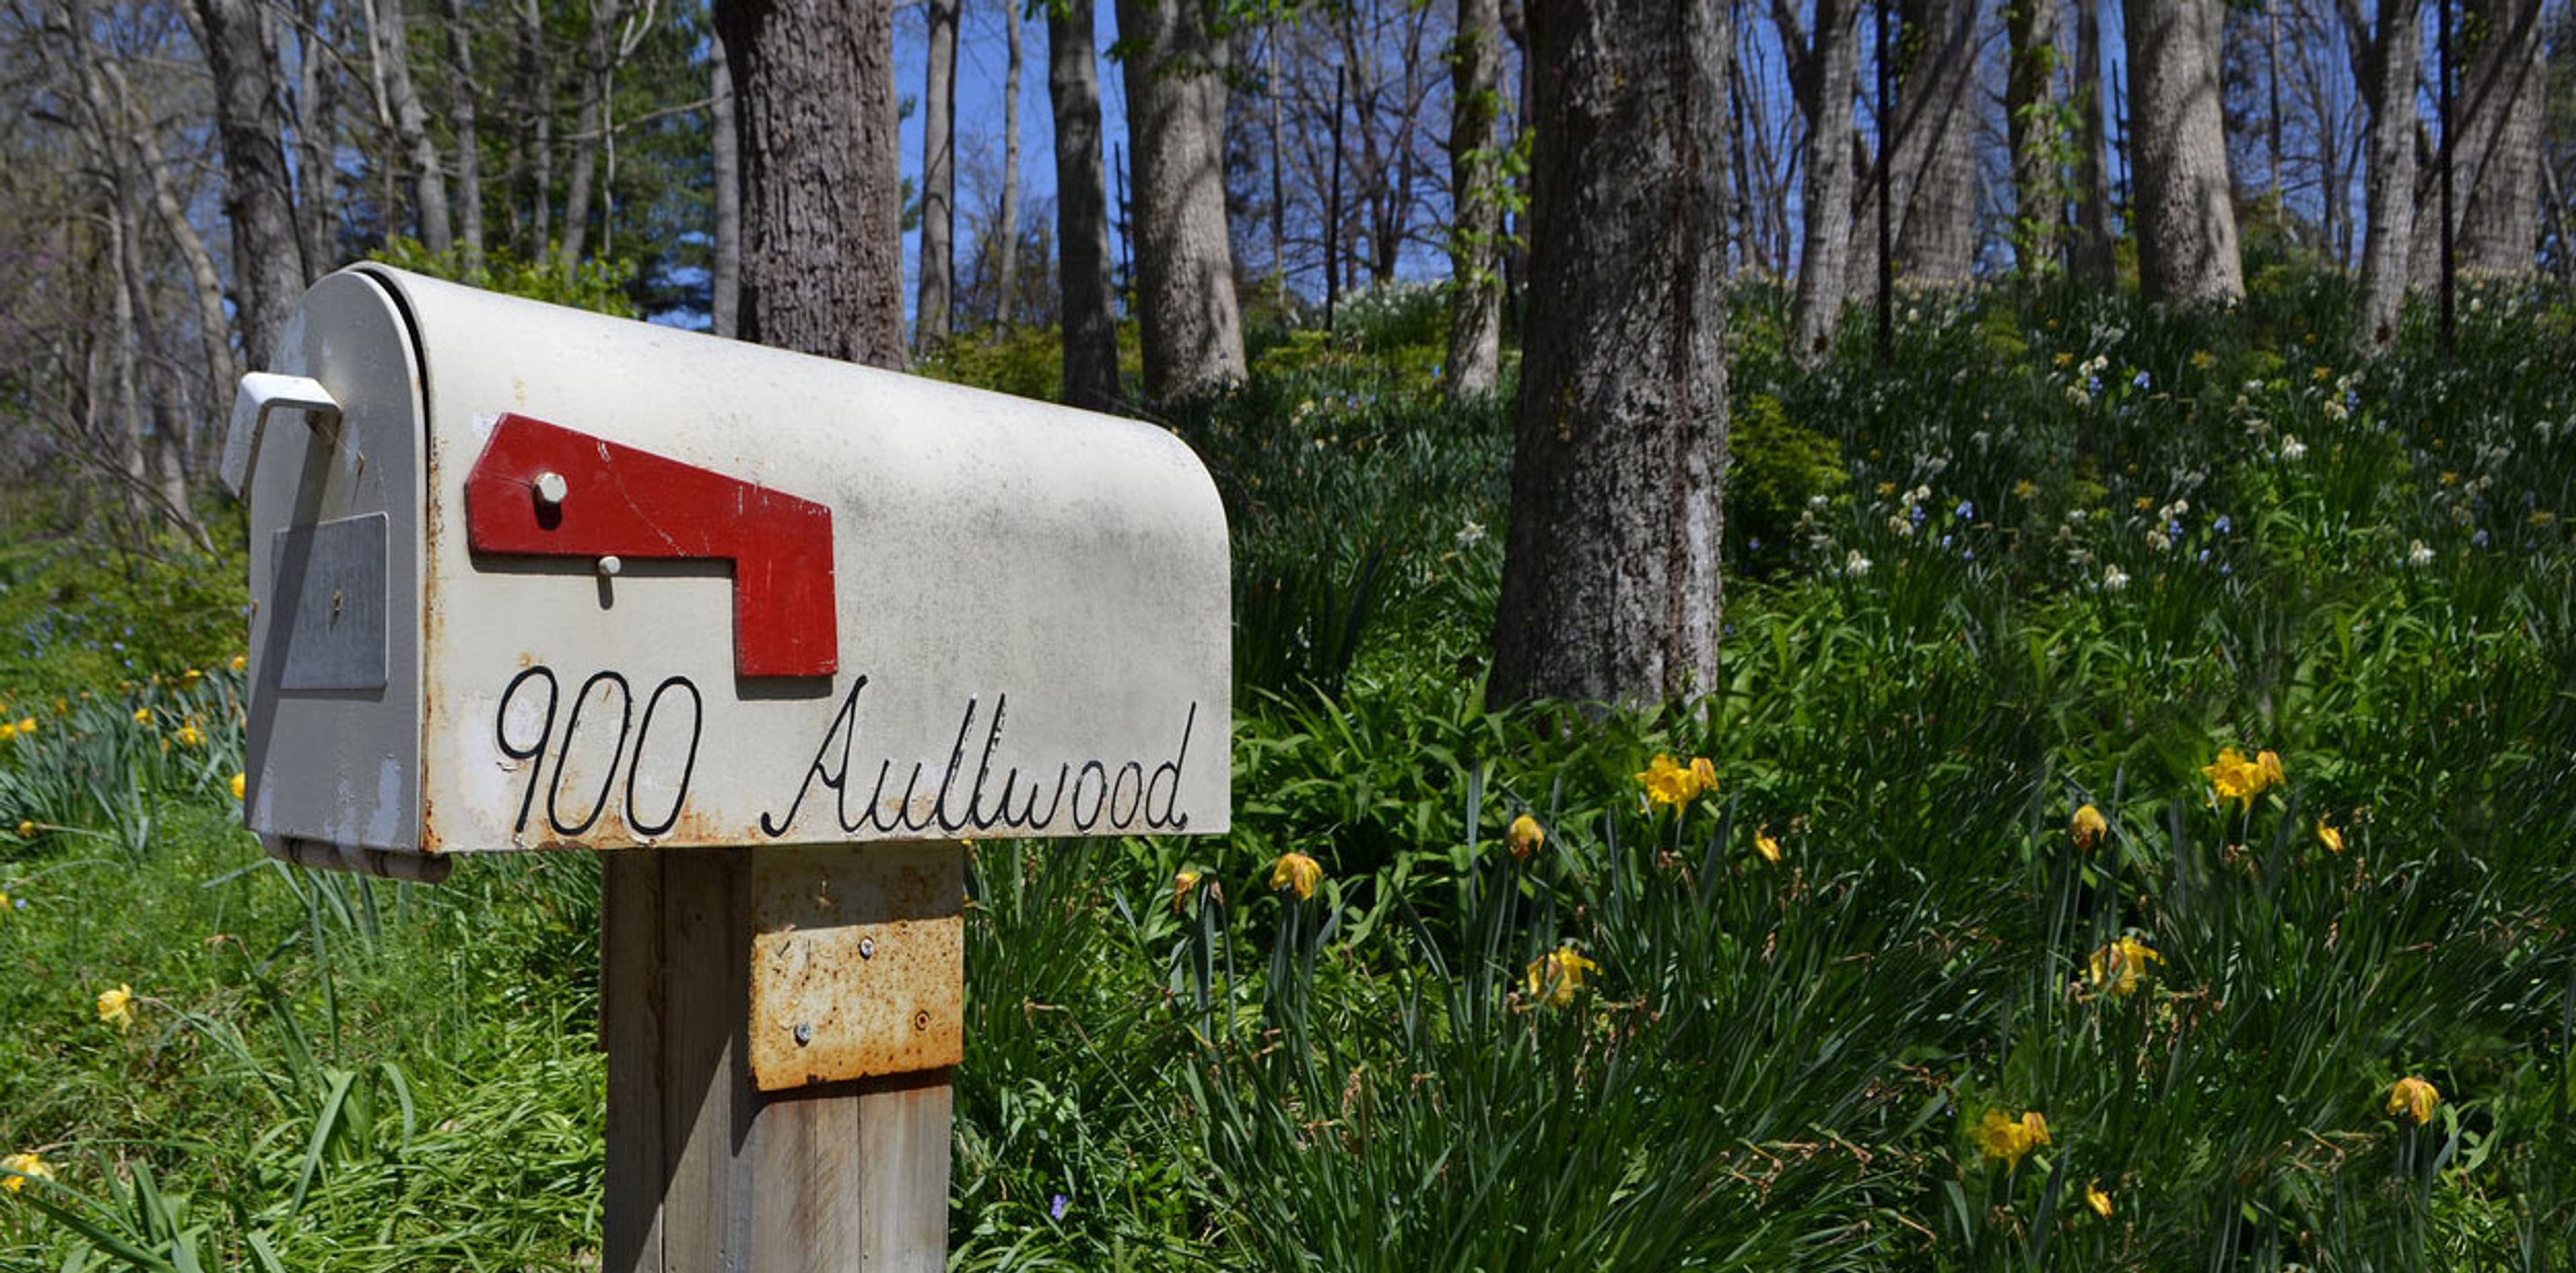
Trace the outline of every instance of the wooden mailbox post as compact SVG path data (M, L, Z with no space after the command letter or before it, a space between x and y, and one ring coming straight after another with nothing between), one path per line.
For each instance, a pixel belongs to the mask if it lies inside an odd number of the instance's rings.
M611 1270L936 1270L944 1266L952 1067L962 1057L963 840L1221 832L1229 825L1229 585L1224 517L1208 475L1185 446L1151 426L495 295L368 265L325 278L308 293L270 371L243 377L224 472L250 506L253 592L246 823L281 858L435 882L462 851L603 849L603 1036L609 1055L606 1257Z

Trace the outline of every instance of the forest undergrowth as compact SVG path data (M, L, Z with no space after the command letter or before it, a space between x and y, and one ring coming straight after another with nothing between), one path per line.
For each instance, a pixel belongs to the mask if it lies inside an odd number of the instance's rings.
M2343 282L2276 263L2236 309L2188 316L2053 287L1907 297L1886 367L1856 325L1843 356L1811 372L1778 357L1785 298L1749 285L1736 310L1723 684L1662 711L1486 710L1481 675L1502 565L1510 410L1439 399L1437 291L1355 303L1336 333L1272 331L1238 393L1166 418L1216 473L1235 533L1235 830L1221 838L977 845L969 874L967 1056L956 1076L952 1267L1339 1270L2567 1268L2576 1240L2576 613L2576 297L2508 288L2469 292L2451 355L2419 323L2387 360L2352 356ZM471 859L434 889L267 864L238 824L240 603L238 555L101 558L78 543L15 535L0 575L0 1173L0 1269L570 1268L597 1262L604 1064L596 1049L597 863L576 854ZM1034 356L956 350L939 365L965 376Z

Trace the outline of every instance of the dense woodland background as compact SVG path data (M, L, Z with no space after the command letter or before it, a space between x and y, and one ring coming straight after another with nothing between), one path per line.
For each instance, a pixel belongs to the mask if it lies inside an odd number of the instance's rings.
M365 256L732 335L742 330L742 193L777 187L741 149L715 13L645 0L15 1L0 16L0 254L0 453L9 521L106 532L135 547L167 531L202 540L231 376L253 366L303 283ZM2363 279L2362 341L2384 348L2406 287L2430 294L2441 275L2440 173L2451 160L2457 268L2474 275L2576 274L2569 238L2571 6L2538 0L2267 0L2122 6L2114 0L1732 0L1723 62L1723 150L1701 251L1730 272L1794 285L1796 342L1811 358L1879 287L1880 190L1900 191L1886 218L1890 273L1901 287L1948 288L2062 272L2105 283L2118 272L2168 300L2241 295L2240 239L2276 236ZM870 357L948 366L950 343L1065 331L1064 377L1025 385L1091 405L1133 407L1240 379L1246 348L1329 322L1344 295L1440 283L1456 298L1447 385L1488 392L1530 276L1531 30L1519 3L1126 4L1098 23L1089 6L865 2L807 14L746 4L740 30L851 27L871 94L858 186L886 184L899 131L918 137L897 191L872 196L865 273L909 270ZM1054 120L1053 181L1019 143L1030 110ZM958 84L960 41L998 83ZM1127 377L1116 375L1113 324L1130 319ZM910 249L885 241L899 213Z

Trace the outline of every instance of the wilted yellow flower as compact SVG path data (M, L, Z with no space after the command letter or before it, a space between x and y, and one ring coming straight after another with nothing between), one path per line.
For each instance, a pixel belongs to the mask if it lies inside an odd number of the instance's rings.
M2257 768L2264 778L2266 786L2283 784L2286 780L2281 761L2277 752L2267 749L2259 752L2256 761Z
M1652 804L1685 807L1705 791L1716 786L1713 765L1705 758L1695 758L1686 769L1666 754L1658 753L1650 762L1648 768L1636 775Z
M237 773L230 779L230 789L233 797L236 801L246 799L246 775L242 773Z
M139 707L134 712L132 718L136 724L148 726L152 721L152 713L148 707Z
M2410 1076L2398 1080L2392 1087L2386 1106L2387 1112L2393 1116L2411 1117L2419 1126L2428 1123L2441 1098L2434 1086L2420 1077Z
M2096 991L2108 991L2116 996L2125 998L2135 992L2148 963L2162 962L2161 955L2134 937L2125 935L2116 941L2094 952L2089 959L2090 982Z
M2271 775L2280 772L2277 755L2267 752L2261 754L2270 758L2269 769L2258 760L2247 760L2235 746L2223 747L2216 761L2200 770L2213 784L2216 798L2221 801L2234 800L2248 802L2274 780Z
M175 741L183 747L195 747L204 743L204 735L195 723L192 722L184 725L175 735Z
M2321 818L2317 824L2316 833L2319 840L2330 852L2339 853L2345 849L2344 840L2341 831Z
M1172 906L1175 913L1181 913L1188 898L1204 877L1201 871L1183 870L1175 875ZM241 777L236 776L236 799L240 796Z
M2089 847L2098 842L2107 830L2107 820L2097 807L2088 802L2079 807L2071 819L2071 833L2074 844L2078 847Z
M2098 1216L2107 1219L2113 1215L2113 1205L2108 1195L2099 1188L2095 1182L2088 1182L2084 1190L2084 1201Z
M31 820L22 820L17 828L20 839L32 839L40 828Z
M1313 858L1302 853L1291 851L1282 854L1275 862L1269 885L1275 890L1292 890L1300 900L1310 899L1323 876L1323 869Z
M133 996L129 985L121 984L116 988L103 992L98 996L96 1007L100 1022L116 1024L120 1030L130 1029L134 1018L132 1003Z
M1541 1000L1553 1006L1565 1006L1571 1002L1586 973L1599 971L1597 963L1583 956L1569 943L1534 960L1527 966L1525 983L1528 995L1534 1000Z
M2027 1111L2018 1119L2010 1118L1999 1109L1989 1107L1976 1130L1976 1139L1980 1149L1986 1156L2005 1162L2008 1170L2017 1167L2019 1160L2038 1145L2050 1143L2046 1121L2038 1111Z
M231 658L229 665L231 670L237 673L246 670L247 664L246 654L237 654Z
M1782 851L1777 839L1770 834L1767 825L1757 828L1753 840L1754 849L1768 862L1777 863L1782 859Z
M1511 854L1517 861L1528 861L1545 845L1545 831L1534 817L1526 813L1515 818L1508 828L1507 836Z
M28 1179L53 1180L56 1174L37 1152L30 1151L8 1155L0 1160L0 1177L0 1187L12 1193L20 1192Z

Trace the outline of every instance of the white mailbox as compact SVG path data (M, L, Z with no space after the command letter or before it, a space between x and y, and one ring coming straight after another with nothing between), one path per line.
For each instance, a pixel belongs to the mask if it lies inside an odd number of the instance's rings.
M269 372L244 378L225 468L249 504L252 566L247 821L279 853L357 855L380 871L446 852L567 847L748 846L999 837L1222 832L1229 823L1230 670L1226 523L1211 479L1183 443L1150 425L475 290L374 265L326 277L308 293Z

